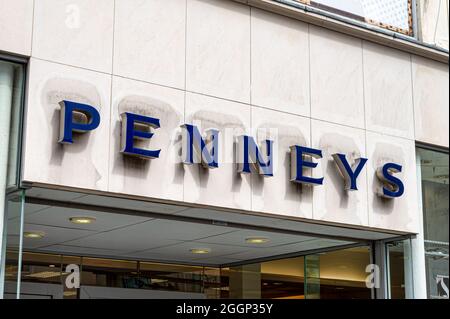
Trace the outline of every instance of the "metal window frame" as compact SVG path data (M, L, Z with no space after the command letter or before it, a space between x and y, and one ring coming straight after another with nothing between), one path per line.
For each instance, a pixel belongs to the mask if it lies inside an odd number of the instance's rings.
M19 242L20 240L19 249L18 272L21 272L21 265L23 237L23 220L22 216L25 203L25 192L20 186L22 167L23 140L24 126L25 106L28 77L29 58L11 54L0 51L0 61L10 62L8 63L18 64L22 66L22 75L23 79L20 90L19 115L17 144L16 165L15 180L13 185L6 185L5 196L5 203L4 207L0 207L4 212L3 221L2 237L0 249L0 299L3 299L4 289L4 284L6 260L6 249L8 225L7 220L8 216L7 212L8 202L12 197L19 196L23 199L23 205L21 205L21 227ZM18 283L16 298L19 298L20 292L20 282L18 279Z
M292 18L309 24L314 25L328 29L367 41L382 45L443 63L449 64L449 50L427 43L420 41L415 37L406 35L359 21L318 9L298 1L290 0L231 0L236 2ZM413 10L412 20L414 25L417 25L418 18ZM414 26L414 36L417 36L417 28Z
M418 162L419 156L417 153L417 149L421 149L426 151L430 151L450 155L449 148L437 145L416 141L415 145L416 151L416 158ZM425 212L423 204L422 191L419 195L420 206L421 210L422 226L426 225L425 224ZM426 274L425 276L426 294L428 298L430 294L429 288L428 266L425 262L425 272ZM418 163L418 169L420 174L417 182L421 191L422 189L422 182L421 171L422 167L420 163ZM423 251L425 259L427 255L425 248L425 244L427 241L425 238L425 231L423 231L423 235L422 237L424 250Z
M355 15L349 12L344 11L323 5L313 0L292 0L297 2L314 7L320 10L331 12L331 13L336 15L341 16L372 25L383 29L388 30L402 34L408 36L414 36L414 11L415 13L413 0L407 0L408 20L408 29L405 29L398 27L379 21L365 17Z
M13 185L7 185L6 194L14 193L21 188L22 172L22 165L24 142L24 135L26 107L26 95L27 91L28 81L29 59L19 56L3 53L0 50L0 61L4 61L8 62L22 65L23 70L22 71L23 81L21 89L19 116L18 129L17 146L16 173L15 177L15 181Z

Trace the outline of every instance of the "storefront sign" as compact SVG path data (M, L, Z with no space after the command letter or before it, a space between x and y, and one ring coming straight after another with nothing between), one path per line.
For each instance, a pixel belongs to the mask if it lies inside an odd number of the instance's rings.
M160 127L160 119L128 112L120 114L121 120L121 152L127 156L134 156L146 159L158 159L161 149L145 149L136 146L137 141L151 139ZM202 164L205 168L214 169L220 166L218 154L220 149L219 140L219 131L214 129L208 130L205 139L196 126L189 124L181 125L182 133L182 162L189 165L196 164ZM236 158L237 172L244 174L255 172L265 177L270 177L274 175L273 159L274 141L268 139L263 141L262 145L258 145L252 136L240 135L237 138ZM84 133L95 130L100 124L100 114L93 106L69 101L61 101L60 134L59 143L73 144L73 132ZM316 178L305 175L305 169L313 169L318 165L317 161L323 157L321 150L293 144L290 149L291 182L314 186L323 185L324 177ZM404 186L401 180L393 175L402 171L402 166L395 163L386 163L377 169L376 175L381 183L381 187L377 191L378 195L387 198L401 197L404 192ZM357 180L367 161L367 158L358 158L353 166L348 161L345 154L335 153L332 157L344 181L344 188L349 191L358 190Z

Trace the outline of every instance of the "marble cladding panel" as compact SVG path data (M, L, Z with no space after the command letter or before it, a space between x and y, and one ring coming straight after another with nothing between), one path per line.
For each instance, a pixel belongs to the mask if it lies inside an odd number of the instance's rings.
M180 126L184 119L184 95L183 91L122 78L114 76L112 90L111 129L111 135L109 169L110 176L109 191L120 193L128 193L141 196L178 200L183 200L183 166L179 160L180 140ZM120 153L121 145L121 130L122 124L120 116L124 111L160 119L160 128L152 130L154 134L152 138L146 141L136 142L137 147L154 150L161 150L159 158L151 159L144 159Z
M33 20L33 0L0 0L0 50L3 51L29 56L31 52Z
M236 136L250 133L250 109L249 105L218 99L192 93L188 93L186 97L186 117L185 122L196 125L203 134L208 129L214 128L219 130L219 168L207 169L198 164L186 165L184 179L184 200L190 202L251 210L251 176L244 174L239 174L236 169L235 158Z
M252 107L252 135L260 146L267 139L274 141L273 159L274 161L274 176L270 177L266 177L256 174L251 174L252 186L252 210L268 213L308 218L312 218L312 192L311 187L301 185L290 181L291 173L290 146L297 145L310 147L310 119L308 118L261 108L257 107Z
M108 184L108 161L110 130L110 98L111 76L100 73L43 61L31 59L29 69L26 128L25 133L25 148L23 168L23 180L81 188L106 191ZM59 101L66 100L92 105L99 111L101 118L100 125L96 130L81 134L74 134L74 144L58 144L60 125L60 108Z
M367 152L369 160L367 164L368 182L368 194L369 226L378 228L391 229L408 232L419 233L419 201L417 189L416 161L415 146L414 141L401 138L397 138L372 132L367 132ZM376 169L389 162L393 162L402 165L402 172L395 175L403 181L405 189L404 193L400 198L387 199L377 195L376 191L381 185L379 180L376 176Z
M310 116L309 62L308 25L297 20L291 19L275 14L252 8L251 13L251 98L252 104L290 113L306 116Z
M114 74L126 77L177 88L184 89L185 85L185 53L186 1L172 0L116 0L115 5L114 57Z
M107 73L112 73L114 13L114 0L35 0L32 55L38 58Z
M449 70L448 65L415 56L414 55L412 59L414 100L415 129L416 139L418 141L441 146L449 147Z
M372 131L410 139L414 140L414 123L411 72L411 58L409 54L393 49L376 44L363 41L364 75L365 104L366 120L366 129Z
M310 26L310 48L311 80L311 114L312 118L318 119L359 128L365 128L364 98L363 85L363 66L362 45L361 40L322 28Z
M249 103L250 99L250 7L230 1L204 0L187 0L186 56L186 90L245 103Z
M367 162L357 179L357 184L358 190L349 191L344 189L344 180L338 169L335 161L333 160L332 155L336 153L345 154L350 165L354 168L357 160L362 157L367 158L365 142L365 130L314 120L311 123L312 129L312 147L318 149L322 150L323 159L317 161L318 165L313 171L313 176L317 178L324 177L323 185L318 186L314 186L313 195L313 215L314 219L368 226L367 195Z

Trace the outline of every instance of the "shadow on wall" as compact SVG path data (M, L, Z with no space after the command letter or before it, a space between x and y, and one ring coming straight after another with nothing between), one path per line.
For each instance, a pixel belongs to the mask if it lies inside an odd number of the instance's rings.
M60 109L59 102L66 100L92 105L101 113L101 100L100 95L94 85L74 79L52 78L45 83L42 90L42 99L41 104L45 109L44 111L47 127L51 128L51 141L43 141L51 144L51 155L49 159L49 167L62 167L60 166L75 167L78 163L69 164L65 162L72 162L78 160L70 155L80 153L86 153L92 155L92 148L94 144L95 134L84 134L74 133L74 138L77 142L70 145L65 145L58 143L60 127ZM82 176L88 176L94 179L94 183L100 180L101 176L96 168L93 160L83 161L83 169L87 174ZM61 170L50 170L48 178L51 180L60 180Z
M267 177L257 174L252 174L252 191L255 195L260 196L264 194L264 206L269 207L278 201L280 192L284 193L283 196L284 200L300 201L305 202L311 202L312 191L311 187L297 183L290 182L291 175L290 146L295 145L308 145L305 137L299 128L291 125L281 125L278 123L267 122L260 125L257 130L258 135L256 138L260 145L264 139L270 139L274 141L274 177Z
M361 151L353 138L341 134L333 133L326 133L320 139L319 144L319 148L322 149L324 159L321 164L325 166L321 168L327 181L324 185L325 189L325 199L326 211L331 213L338 207L346 210L354 216L356 217L357 213L357 193L350 192L344 189L344 182L343 177L339 172L336 162L332 159L332 154L339 153L345 154L348 161L351 166L355 165L356 160L362 156ZM358 185L361 189L361 184L363 181L360 176ZM361 174L365 174L365 170L363 170Z
M393 162L397 163L402 166L403 173L406 169L405 165L406 163L404 154L402 149L394 145L383 143L377 143L373 155L372 161L375 168L383 166L386 163ZM385 198L377 195L378 196L373 196L373 200L372 205L375 213L386 215L389 215L393 213L396 201L391 199ZM373 172L372 183L372 190L375 195L382 186L382 184L377 177L375 172ZM409 224L405 220L404 225Z
M228 185L227 179L232 175L231 188L230 192L235 193L240 192L243 178L249 178L249 176L242 176L237 173L237 168L234 162L236 151L235 139L234 137L241 134L245 134L245 127L241 120L236 116L207 110L201 110L194 113L188 120L199 127L200 132L204 132L209 129L213 128L219 130L219 167L212 171L221 171L220 175L216 173L214 182L218 185ZM186 169L190 171L193 176L196 176L195 181L198 186L205 189L208 185L210 177L213 172L201 165L189 165ZM203 192L200 192L200 200L207 200L202 197Z
M123 156L120 153L121 126L120 113L128 112L155 118L160 120L161 127L155 130L155 135L150 139L135 140L134 146L138 148L149 149L161 149L160 156L157 160L163 162L166 168L170 165L175 166L173 170L175 172L174 177L171 183L176 184L182 184L184 172L183 165L178 161L174 155L174 147L180 139L180 134L178 129L181 117L179 113L169 104L160 100L144 96L131 95L124 97L114 106L118 112L113 112L112 131L112 136L115 140L114 145L114 155L113 174L123 177L123 185L126 189L128 183L134 183L133 178L147 179L152 166L157 166L152 160L131 156Z

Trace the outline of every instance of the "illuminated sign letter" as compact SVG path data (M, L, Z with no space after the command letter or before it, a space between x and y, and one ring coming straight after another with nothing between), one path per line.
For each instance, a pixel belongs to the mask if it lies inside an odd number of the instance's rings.
M140 148L134 146L135 140L150 139L154 135L151 131L151 129L156 129L160 127L160 123L159 119L131 113L125 112L120 115L122 123L121 139L121 152L125 154L145 158L158 158L161 150L148 150Z
M322 158L322 152L321 150L295 145L290 146L291 160L291 181L293 182L311 185L313 186L322 185L324 178L314 178L303 175L303 168L315 168L318 164L311 161L307 161L306 158L308 156L312 158Z
M73 132L84 133L96 129L100 123L100 115L96 108L89 105L64 100L59 103L61 108L60 115L60 131L59 142L65 144L73 144Z
M358 190L357 185L357 178L361 172L367 160L366 158L360 158L356 159L356 168L352 169L346 158L344 154L337 153L332 155L333 158L340 172L344 179L344 186L345 190Z
M383 186L377 190L377 194L383 197L388 198L394 198L402 196L404 192L404 186L401 180L393 176L393 174L402 171L402 166L394 163L386 163L381 167L377 169L376 174L379 180L382 182Z
M261 152L257 145L252 137L243 135L237 137L238 141L237 146L236 161L237 165L237 169L239 173L251 173L251 166L261 175L269 177L273 175L273 140L265 140L261 147ZM267 160L263 162L263 157L262 152L266 156Z
M218 136L219 130L211 129L206 132L206 142L202 137L197 127L189 124L181 125L182 131L182 159L183 163L187 164L202 163L203 166L207 168L218 168ZM212 144L209 152L207 148L207 144Z

